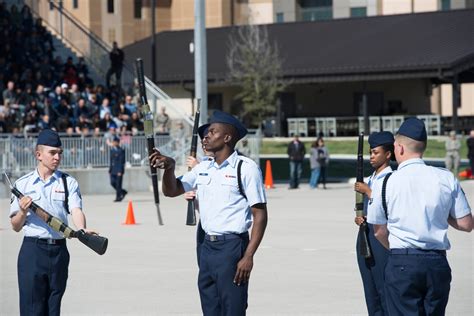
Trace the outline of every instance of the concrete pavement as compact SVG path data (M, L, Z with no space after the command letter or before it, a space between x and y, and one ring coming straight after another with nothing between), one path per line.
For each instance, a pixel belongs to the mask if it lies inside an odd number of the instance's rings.
M109 249L105 255L99 256L75 240L68 241L71 258L68 285L62 305L63 315L201 315L197 284L197 270L195 250L195 227L185 226L186 203L182 197L172 199L161 196L161 207L165 225L159 227L151 193L131 193L126 197L133 202L134 212L138 225L128 226L120 224L125 220L127 202L113 203L114 195L84 195L84 208L90 226L109 238ZM269 219L266 235L255 257L250 286L248 315L367 315L355 255L356 226L353 222L354 195L351 184L328 184L328 190L310 190L304 183L300 190L287 190L286 184L267 191ZM453 273L453 279L447 315L473 315L474 293L473 288L474 234L468 234L449 229L452 248L448 255ZM9 199L2 199L0 216L0 315L18 315L18 289L16 273L16 262L22 235L11 230L8 217ZM463 181L462 185L472 206L474 206L474 181Z

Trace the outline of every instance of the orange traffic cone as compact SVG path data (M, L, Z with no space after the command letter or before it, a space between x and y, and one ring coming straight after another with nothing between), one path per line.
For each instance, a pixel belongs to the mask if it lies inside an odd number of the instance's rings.
M458 176L461 178L470 178L472 177L472 173L471 169L467 168L469 169L466 169L458 173Z
M272 171L270 159L266 161L265 179L265 188L267 189L274 188L273 181Z
M124 225L134 225L136 224L134 214L133 208L132 201L129 201L128 206L126 218Z

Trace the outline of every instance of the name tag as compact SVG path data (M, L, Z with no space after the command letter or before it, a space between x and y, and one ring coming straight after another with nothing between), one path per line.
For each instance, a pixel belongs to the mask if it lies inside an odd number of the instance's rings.
M199 176L208 176L208 173L199 173Z
M236 176L232 175L225 175L225 178L236 178Z

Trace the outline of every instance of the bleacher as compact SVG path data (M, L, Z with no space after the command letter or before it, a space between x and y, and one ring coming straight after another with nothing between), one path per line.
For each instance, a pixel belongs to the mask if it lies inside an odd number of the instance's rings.
M100 84L95 84L89 76L88 67L83 58L73 58L73 56L63 56L55 54L53 43L53 37L42 24L41 18L34 18L28 6L23 6L20 10L14 3L9 9L5 3L0 2L0 31L3 41L0 51L0 91L2 91L0 102L0 134L12 133L13 134L36 133L45 128L53 128L60 132L71 134L77 133L86 135L99 133L120 134L138 134L144 128L137 112L137 96L131 92L123 91L118 84L107 87ZM78 60L75 64L74 59Z

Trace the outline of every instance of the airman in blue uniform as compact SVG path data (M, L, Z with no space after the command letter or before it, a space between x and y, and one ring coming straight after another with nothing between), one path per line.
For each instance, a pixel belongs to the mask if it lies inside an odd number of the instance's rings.
M47 211L60 219L66 224L68 223L68 214L70 214L77 229L83 229L87 232L95 234L95 232L86 229L86 220L82 208L82 199L77 181L70 176L62 177L63 173L58 170L62 155L61 140L56 132L46 128L38 136L35 155L38 162L37 168L16 181L15 185L25 196L19 200L13 194L10 209L10 217L13 230L17 232L23 230L24 237L18 258L18 277L21 315L59 315L62 297L65 291L68 275L68 267L70 258L66 243L63 235L55 231L36 215L28 210L33 201Z
M473 227L473 220L470 207L458 181L448 170L426 165L422 158L427 142L426 130L423 122L416 118L409 118L401 125L395 138L394 147L398 168L386 182L386 187L377 192L373 190L368 208L367 219L368 223L374 224L375 236L390 252L385 271L385 291L387 307L389 315L444 315L449 296L451 277L451 270L446 257L446 251L450 249L450 243L447 237L448 225L462 231L471 232Z
M197 188L197 193L200 209L200 220L206 236L200 250L198 283L203 315L246 315L248 292L248 283L253 266L253 257L263 237L267 221L266 198L260 169L251 159L239 156L234 149L237 142L247 134L245 127L236 119L227 113L216 111L208 123L198 128L202 131L208 128L208 132L204 136L203 145L206 151L212 153L214 159L202 161L180 179L176 179L174 172L175 162L172 158L164 156L157 150L150 157L151 164L164 170L163 177L163 194L173 197ZM252 233L250 239L248 231L252 226ZM239 164L241 173L239 178Z
M116 198L113 202L118 202L122 201L125 196L128 192L122 188L123 178L125 170L125 151L120 145L120 140L116 135L112 142L112 147L110 151L110 164L109 168L110 180L111 186L115 189L116 193Z
M388 256L388 250L375 238L372 224L368 224L368 229L367 233L373 257L366 259L357 252L357 259L360 273L362 278L367 309L369 315L388 315L385 302L384 291L384 268L386 264ZM368 183L358 182L355 185L355 190L364 194L364 217L356 217L355 221L358 226L364 221L367 215L367 211L368 201L371 197L372 192L377 186L381 186L384 178L387 174L392 172L390 165L390 161L395 159L393 148L394 138L392 133L386 131L373 133L369 136L368 140L370 147L370 163L375 170L372 175L368 178ZM359 250L359 239L355 248Z

